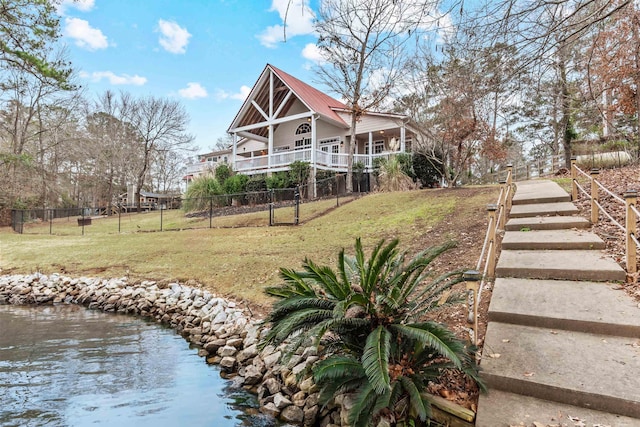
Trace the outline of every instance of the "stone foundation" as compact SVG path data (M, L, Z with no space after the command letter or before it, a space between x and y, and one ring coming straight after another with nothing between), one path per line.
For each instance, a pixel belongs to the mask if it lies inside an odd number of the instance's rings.
M323 407L318 404L318 393L309 369L318 358L314 347L302 348L285 363L279 359L284 349L268 346L260 351L257 344L264 331L259 320L251 318L248 311L231 301L217 297L209 292L174 283L164 285L151 281L130 284L127 279L72 278L54 274L48 276L36 273L29 275L14 275L0 276L0 304L79 304L91 309L130 314L152 319L172 327L189 342L199 347L199 355L205 357L208 363L218 364L222 370L222 375L242 387L257 394L262 412L293 424L308 426L334 427L346 425L347 409L351 405L347 396L335 398L338 403Z

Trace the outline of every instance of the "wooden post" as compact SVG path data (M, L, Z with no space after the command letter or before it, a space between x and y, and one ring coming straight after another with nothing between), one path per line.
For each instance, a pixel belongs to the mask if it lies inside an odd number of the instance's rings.
M469 270L462 274L466 283L467 297L467 305L468 311L467 322L469 325L469 339L472 345L477 346L478 342L477 335L478 337L478 296L480 281L480 273L475 270Z
M502 197L499 201L500 217L498 223L498 229L503 230L505 225L506 219L506 200L508 197L507 191L506 180L500 180L500 185Z
M635 236L637 239L636 230L636 223L637 219L635 213L631 208L636 206L637 196L637 190L628 190L624 193L624 197L626 204L626 222L625 226L626 232L626 261L627 273L634 273L637 271L636 254L637 250L636 245L631 236Z
M506 200L505 202L507 210L511 210L511 201L513 193L513 166L512 164L508 164L506 165L507 171L507 181L506 181L508 192L506 195Z
M487 208L489 219L489 223L494 225L488 229L489 235L488 242L490 246L491 250L490 249L487 255L487 266L488 264L487 273L488 277L495 277L496 252L497 248L496 241L496 217L497 205L493 204L488 204Z
M572 186L571 199L573 202L577 201L578 196L577 179L577 174L576 165L577 157L572 155L571 160L571 170Z
M526 166L526 178L527 180L530 179L530 164L527 163Z
M599 169L593 168L590 173L591 179L591 223L596 224L599 219L599 210L597 202L599 201L598 188L597 181L596 181L599 174Z

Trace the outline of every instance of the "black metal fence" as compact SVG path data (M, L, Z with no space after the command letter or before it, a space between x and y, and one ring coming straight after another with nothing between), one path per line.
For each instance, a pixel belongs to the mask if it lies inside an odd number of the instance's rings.
M179 209L167 209L171 206L161 204L149 206L139 212L133 207L114 205L110 207L89 207L58 209L11 210L11 224L14 231L23 234L79 235L88 234L146 232L208 228L221 228L254 227L284 225L295 225L322 215L344 202L358 196L346 193L345 176L341 174L316 182L299 187L220 195L203 198L184 199L173 205ZM313 202L319 202L314 208L305 211L304 205Z

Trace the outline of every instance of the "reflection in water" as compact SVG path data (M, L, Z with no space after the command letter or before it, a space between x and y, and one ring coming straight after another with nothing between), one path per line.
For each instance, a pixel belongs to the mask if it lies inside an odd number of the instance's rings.
M5 426L78 426L112 425L141 427L182 425L197 426L263 426L271 423L263 417L249 417L231 406L234 400L245 400L244 391L231 397L217 369L206 365L182 338L169 329L128 316L108 314L75 306L50 306L28 307L0 305L0 425ZM250 404L255 405L255 398L249 397Z

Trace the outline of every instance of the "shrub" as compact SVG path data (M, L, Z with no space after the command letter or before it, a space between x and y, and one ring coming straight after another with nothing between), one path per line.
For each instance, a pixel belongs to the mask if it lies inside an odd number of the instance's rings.
M403 170L401 160L396 156L392 156L385 162L381 164L380 170L378 177L379 189L382 191L400 191L409 190L415 188L413 181Z
M287 349L290 354L310 340L324 350L323 358L312 367L315 382L320 386L320 402L326 404L339 393L355 393L355 403L349 413L349 423L353 426L368 426L382 418L392 422L426 421L430 416L430 402L421 392L429 381L439 376L444 368L457 368L479 383L474 351L442 324L422 321L421 316L437 307L443 299L453 303L453 297L442 298L443 293L462 280L462 271L451 272L437 277L430 277L429 264L442 253L456 245L452 242L430 248L407 261L406 253L397 251L397 239L386 245L381 240L366 260L360 239L356 239L355 256L346 256L343 250L339 253L337 271L305 259L302 272L281 268L282 285L266 289L269 294L279 298L266 320L272 326L261 345L277 344L290 340Z
M215 178L217 179L220 184L224 184L227 179L232 176L233 172L229 164L223 163L218 165L215 169Z
M222 194L222 188L216 178L204 175L194 179L186 190L183 202L182 203L182 209L187 212L209 209L212 197Z
M225 194L238 194L246 192L246 185L249 179L247 175L240 174L236 174L227 178L224 182L223 186L223 190Z

